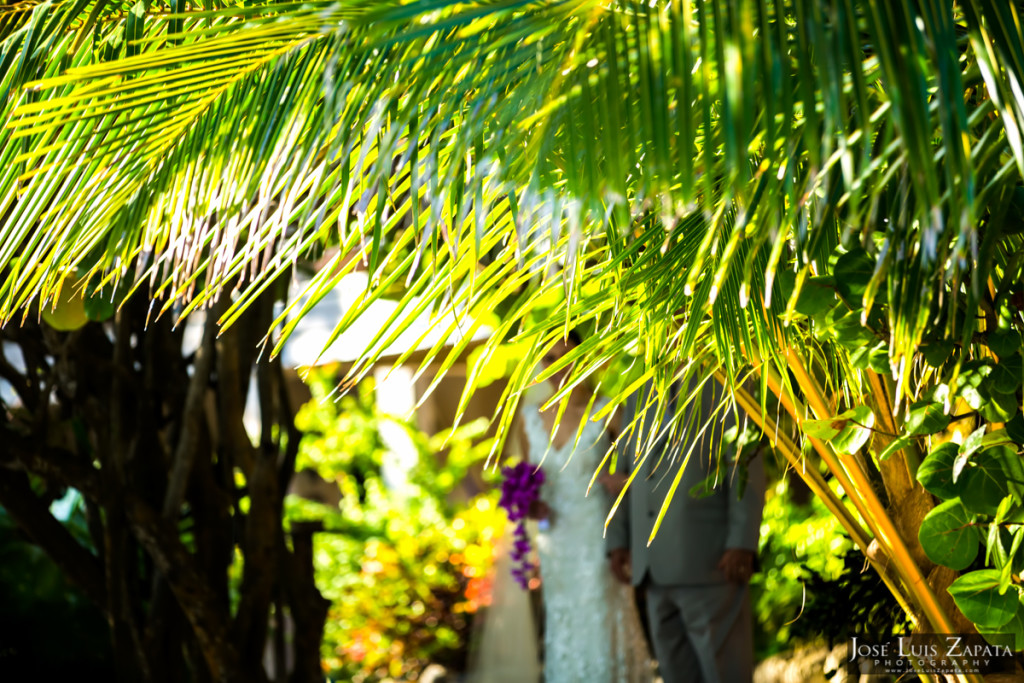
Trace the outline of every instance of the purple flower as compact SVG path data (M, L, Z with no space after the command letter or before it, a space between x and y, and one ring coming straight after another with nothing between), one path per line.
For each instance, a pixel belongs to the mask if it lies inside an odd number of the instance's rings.
M502 469L503 477L499 506L506 510L509 521L515 523L513 546L510 553L514 565L511 574L520 586L525 589L528 587L528 574L534 567L527 559L530 550L530 546L524 522L533 503L539 499L540 488L544 481L544 472L533 467L528 463L522 462L514 466L507 466Z

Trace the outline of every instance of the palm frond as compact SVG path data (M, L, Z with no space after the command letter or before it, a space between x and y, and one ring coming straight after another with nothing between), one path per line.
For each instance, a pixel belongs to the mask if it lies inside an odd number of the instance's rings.
M1016 3L881 3L864 0L668 0L661 2L571 0L423 1L319 1L191 8L185 1L147 9L96 2L16 6L0 20L0 77L6 90L0 182L0 319L7 321L71 287L148 286L162 309L185 313L232 292L221 322L231 324L265 289L330 248L340 249L265 340L279 350L299 317L357 263L369 271L369 290L338 323L337 335L383 295L400 299L390 325L371 340L349 380L359 377L421 315L453 313L471 329L488 319L496 330L490 350L508 338L525 340L531 351L508 385L501 423L506 426L546 346L580 323L596 331L569 359L574 369L563 391L617 362L635 369L611 388L611 410L648 379L664 397L673 383L712 368L735 387L751 366L759 369L762 418L769 392L790 403L796 424L808 418L800 401L812 391L833 401L810 401L820 418L870 394L892 419L915 393L915 352L923 341L970 343L978 322L957 313L1006 302L1020 273L1020 238L1011 222L1024 180L1024 36ZM832 317L868 327L872 347L886 340L890 388L821 339L805 302L823 287L840 293ZM933 599L915 588L907 553L867 492L857 512L902 567L907 599L941 626ZM845 487L864 485L872 471L834 457L823 443L818 450ZM452 324L423 361L449 367L460 344ZM867 283L851 292L834 276L862 252Z

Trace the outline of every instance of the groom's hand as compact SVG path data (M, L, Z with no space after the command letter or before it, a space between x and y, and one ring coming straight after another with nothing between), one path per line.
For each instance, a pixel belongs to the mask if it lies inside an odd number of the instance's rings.
M620 473L614 474L602 474L596 479L606 489L610 496L614 498L618 496L624 487L628 479L627 475Z
M726 579L731 582L742 584L749 582L753 570L754 558L754 552L746 549L726 549L717 566L724 574Z
M550 520L552 513L550 506L542 500L532 500L527 513L527 517L534 520Z
M631 584L631 561L630 550L623 548L617 548L612 550L608 554L613 575L621 582L627 584Z

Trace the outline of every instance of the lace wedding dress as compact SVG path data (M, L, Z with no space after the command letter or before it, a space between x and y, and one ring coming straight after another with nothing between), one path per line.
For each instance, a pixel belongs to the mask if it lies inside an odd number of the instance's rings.
M542 464L546 478L540 496L553 510L547 528L539 533L537 541L545 606L544 683L647 683L653 680L648 650L641 628L631 588L615 580L611 573L603 539L603 525L611 502L602 486L596 484L587 496L587 485L611 442L601 423L590 421L584 428L576 449L572 437L560 448L555 448L536 407L527 407L524 413L524 425L531 462Z

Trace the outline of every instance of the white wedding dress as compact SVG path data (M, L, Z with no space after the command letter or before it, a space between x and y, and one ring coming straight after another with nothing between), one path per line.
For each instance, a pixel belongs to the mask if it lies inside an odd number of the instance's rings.
M536 407L528 405L523 412L530 461L541 465L545 475L540 497L550 506L552 513L546 530L540 532L537 539L545 612L544 665L544 683L647 683L653 680L650 657L638 616L631 587L620 583L611 574L603 537L604 520L610 507L610 498L599 483L586 495L588 484L611 442L601 423L590 421L585 426L575 451L573 437L559 449L550 444L550 436Z

